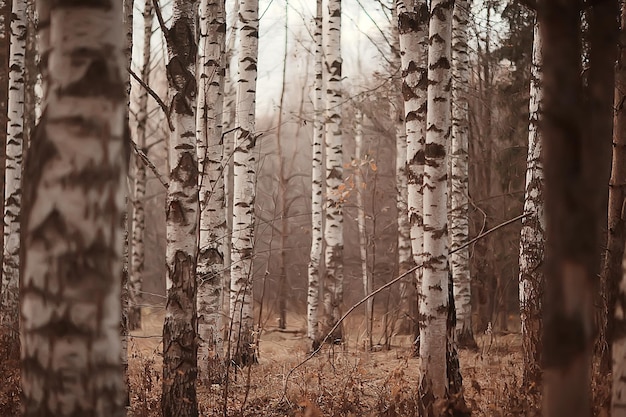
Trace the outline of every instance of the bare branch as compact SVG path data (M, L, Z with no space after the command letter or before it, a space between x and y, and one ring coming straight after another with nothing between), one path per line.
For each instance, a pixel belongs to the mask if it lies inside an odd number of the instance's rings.
M147 91L150 96L154 98L161 108L165 114L170 130L174 132L174 127L171 121L170 114L169 106L166 105L154 90L149 87L141 78L137 76L131 68L127 68L131 76Z
M134 141L130 140L130 142L135 152L141 159L144 164L154 173L156 177L166 189L169 187L168 181L161 175L156 166L152 163L148 157L142 150L138 148L137 144Z
M161 29L167 40L168 34L168 30L162 15L160 6L158 0L153 0L153 6Z

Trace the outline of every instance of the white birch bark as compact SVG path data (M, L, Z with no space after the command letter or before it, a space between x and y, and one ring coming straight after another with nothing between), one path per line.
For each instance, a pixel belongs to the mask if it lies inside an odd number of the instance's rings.
M322 0L316 0L316 8L314 37L315 45L315 70L314 93L314 111L312 157L312 190L311 241L310 258L308 269L307 316L307 334L314 350L319 346L319 333L318 329L319 313L320 265L322 253L322 242L323 236L322 232L323 212L322 200L323 186L322 143L324 139L323 102L323 72L322 63L323 59L322 42L322 25L323 19Z
M368 259L366 225L365 211L363 199L364 184L361 169L363 165L363 138L362 125L363 115L360 109L355 109L355 153L356 157L355 172L355 184L357 191L356 195L357 201L357 223L359 238L359 249L361 269L361 274L364 296L369 295L372 291L372 279L367 266ZM372 336L373 302L373 298L368 298L365 304L366 330L366 338L370 349L373 343Z
M22 159L24 128L24 93L26 34L26 0L13 0L9 56L8 113L5 164L4 217L4 236L1 296L2 325L9 330L9 349L17 352L19 344L18 336L19 318L18 298L20 257L20 227Z
M533 53L531 71L529 111L529 129L524 210L527 217L523 218L520 240L520 253L519 264L520 268L519 285L520 313L524 359L524 368L523 381L526 387L530 387L537 382L541 375L541 367L539 361L541 332L540 305L543 289L543 273L545 230L544 203L544 182L543 165L541 159L541 151L542 147L539 126L540 109L542 100L541 79L541 39L538 23L534 28Z
M422 264L423 242L423 192L424 150L426 131L427 85L428 20L429 12L425 0L397 0L396 7L398 18L398 29L403 80L402 87L402 93L404 101L404 108L406 135L407 214L409 220L411 247L414 262L418 265ZM420 301L422 268L415 273L418 301Z
M223 353L222 316L221 308L224 262L222 253L226 231L226 221L224 208L224 187L222 159L223 155L221 118L223 98L223 56L225 37L225 0L200 0L200 39L198 53L198 80L197 145L199 178L200 224L198 263L196 272L198 285L197 305L198 323L198 349L199 379L206 381L218 381L222 378L220 364Z
M137 154L135 160L135 177L133 183L133 207L131 257L131 272L129 282L129 328L133 330L141 327L141 317L140 296L143 277L145 253L144 239L145 223L144 201L146 189L146 166ZM146 0L144 4L143 17L143 53L141 75L143 82L149 85L150 81L151 43L153 16L153 9L152 0ZM148 94L146 88L140 88L138 100L137 123L137 145L145 154L147 152Z
M450 154L451 177L450 236L450 249L456 251L450 255L450 267L452 272L455 304L456 310L456 337L459 345L475 348L476 344L473 336L471 314L471 281L469 265L469 247L458 249L467 242L469 238L468 157L469 117L468 95L469 89L469 58L467 40L469 13L471 5L471 0L455 0L453 16L452 49L452 126Z
M163 369L162 410L164 417L198 416L195 384L197 371L196 314L196 279L195 275L198 244L198 220L199 216L198 187L198 167L196 149L196 56L197 46L195 40L198 3L194 0L175 0L173 6L173 17L166 35L169 62L167 68L169 95L172 99L171 119L174 128L169 137L169 159L171 168L166 207L166 228L167 240L166 255L167 273L166 277L167 295L166 313L163 331Z
M324 229L324 236L326 247L325 253L324 302L325 317L324 330L327 331L335 325L341 316L341 310L343 299L343 211L344 197L340 188L343 178L341 115L341 81L342 73L341 40L341 0L328 0L328 21L326 27L325 41L326 95L326 113L325 136L326 158L326 215ZM342 339L342 330L340 325L332 336L333 341Z
M95 8L89 1L61 2L37 1L37 9L40 26L39 47L45 91L42 116L26 162L22 219L24 248L21 302L23 416L68 416L121 417L125 415L120 335L121 305L121 282L124 232L120 220L125 209L123 186L126 174L124 124L127 109L125 87L127 61L124 52L124 33L121 1L102 1Z
M254 249L254 217L256 164L255 145L257 135L255 131L255 110L258 44L258 0L241 0L239 14L240 55L238 73L236 124L238 128L234 151L233 216L231 282L230 294L231 300L231 318L230 351L231 359L236 363L246 365L256 362L254 322L253 311L253 277L252 265Z
M420 315L423 321L420 330L421 383L420 390L423 395L430 394L434 400L446 398L448 383L446 357L447 344L446 325L448 305L448 248L447 225L447 168L446 147L451 131L451 64L451 37L453 0L432 0L429 29L428 70L428 105L426 137L424 152L424 231L423 274L421 286L422 299L420 305ZM424 404L427 409L434 404Z

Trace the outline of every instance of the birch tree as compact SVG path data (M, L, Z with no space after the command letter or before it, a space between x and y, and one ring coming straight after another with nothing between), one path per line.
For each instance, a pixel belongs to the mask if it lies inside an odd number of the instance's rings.
M456 0L453 13L452 52L452 78L453 82L452 95L452 124L450 152L451 166L450 248L454 251L450 257L450 267L452 272L456 313L456 339L459 345L474 348L478 348L473 336L472 324L471 297L471 282L469 264L469 247L461 248L469 239L468 159L469 115L468 97L470 73L467 39L469 15L471 0Z
M198 243L198 168L195 137L196 133L195 119L197 86L196 79L196 21L198 14L198 3L194 0L175 0L173 4L173 16L170 28L165 32L168 52L167 76L169 84L169 95L172 99L171 108L172 130L169 139L170 180L167 192L166 213L166 232L167 236L166 257L167 274L166 279L167 294L166 313L163 329L163 366L162 411L164 417L198 416L195 384L197 375L196 310L196 262ZM156 15L164 28L160 14Z
M314 37L315 45L315 58L314 107L313 137L312 154L312 172L311 176L312 188L311 240L310 259L308 270L307 315L307 334L314 350L319 346L319 335L318 326L319 316L318 309L319 305L320 273L320 264L322 253L322 241L323 237L322 230L322 192L323 171L322 158L322 143L324 135L323 104L323 75L322 26L323 22L322 11L322 0L316 0L316 8Z
M447 363L447 339L446 326L448 306L448 253L447 230L447 165L446 146L451 132L451 73L450 69L451 49L452 11L454 2L450 0L432 0L429 27L427 116L426 141L424 149L423 215L424 219L423 273L421 291L420 315L422 319L420 333L421 382L420 387L425 409L432 411L434 404L428 400L444 399L447 395L448 386Z
M8 329L8 349L17 356L19 348L18 332L19 324L19 314L18 299L19 295L20 241L21 179L24 129L24 94L26 35L27 19L25 0L13 0L11 26L9 58L8 113L5 165L4 214L4 235L1 297L2 325Z
M605 262L605 273L620 277L619 288L614 312L613 366L613 379L611 409L611 417L626 417L626 278L623 273L621 262L624 253L625 215L622 208L626 199L626 108L624 104L626 100L626 43L620 43L616 73L615 96L614 101L616 110L615 114L613 134L613 165L609 189L609 218L608 251ZM622 3L621 18L621 37L626 36L626 7Z
M133 330L141 327L141 320L140 295L143 278L145 251L144 239L145 227L145 218L144 201L146 189L146 167L140 156L136 154L135 161L135 174L133 184L133 214L132 221L131 270L129 281L129 328ZM154 14L152 0L145 0L143 14L143 51L141 77L146 86L150 84L151 44L153 18ZM143 152L147 154L148 94L146 88L141 88L138 99L137 124L137 145Z
M428 83L427 76L428 27L429 11L425 1L421 0L397 0L396 5L403 81L402 90L403 95L407 146L406 145L407 177L407 212L409 217L411 246L414 262L418 265L422 264L423 242L423 193L424 149L426 130L427 90ZM422 268L416 270L417 289L420 294ZM420 329L416 329L416 339ZM418 293L418 300L422 297ZM417 352L419 347L415 346Z
M197 271L198 292L197 301L198 327L198 356L200 380L219 380L221 376L219 363L223 354L222 311L223 243L227 231L224 207L224 187L222 158L221 117L223 98L223 55L226 29L224 0L200 0L200 39L198 53L198 83L197 144L199 179L200 221L199 249Z
M326 152L326 194L324 236L326 248L325 253L324 301L325 330L330 330L338 321L341 316L341 309L343 298L343 196L341 188L343 177L341 114L341 88L342 68L341 45L341 0L328 0L328 18L324 40L325 40L326 102L325 144ZM339 325L332 337L333 342L342 339L342 329Z
M39 31L39 50L43 59L41 66L44 85L43 114L30 148L25 174L29 181L25 182L22 218L23 254L21 293L23 416L77 416L120 417L125 415L120 336L122 252L124 234L120 221L124 206L124 185L127 158L124 141L126 59L124 53L124 34L121 2L103 1L97 9L88 1L64 2L38 1Z
M230 287L231 309L230 359L238 364L247 365L256 362L256 339L254 331L252 265L254 249L254 230L255 218L254 214L256 165L255 144L257 136L255 130L255 110L258 46L258 0L240 0L238 33L240 41L240 49L238 74L236 124L238 130L234 150L233 221L232 242L231 289Z
M519 290L522 343L524 355L524 366L523 383L526 390L538 386L541 376L540 362L541 318L541 312L540 305L543 292L543 273L545 234L544 203L544 182L543 165L541 159L541 152L542 146L539 122L542 99L541 78L541 37L538 24L535 24L534 33L530 88L528 152L527 161L524 213L527 216L522 219L522 228L520 240L520 259Z

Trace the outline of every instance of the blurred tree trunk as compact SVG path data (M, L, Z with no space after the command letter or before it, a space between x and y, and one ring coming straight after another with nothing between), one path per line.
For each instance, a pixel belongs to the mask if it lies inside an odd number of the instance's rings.
M426 130L427 90L428 83L427 74L428 28L429 11L425 0L397 0L396 5L398 20L398 29L403 80L402 91L404 106L407 146L407 212L409 217L411 246L414 261L419 267L422 263L423 247L423 191L424 149ZM415 304L419 303L422 272L422 267L416 271L417 290ZM419 325L414 326L415 340L419 339ZM419 346L414 346L416 354L419 350Z
M44 59L41 66L45 92L42 116L27 159L22 217L22 281L21 285L22 349L22 379L24 416L74 416L121 417L125 414L120 342L121 288L123 232L120 221L124 208L124 185L127 159L124 141L124 123L127 110L125 88L126 71L121 2L104 2L96 9L90 2L53 3L38 0L39 34L39 50Z
M323 58L322 43L322 0L316 0L315 26L314 37L316 46L315 53L314 110L312 156L312 211L311 220L312 224L310 260L308 268L307 317L307 334L314 350L319 346L320 336L318 327L319 317L320 263L322 252L322 220L323 216L322 197L323 189L322 185L323 177L322 152L322 144L324 132L323 105L324 94L323 89L323 73L322 62Z
M407 180L407 140L402 87L403 79L401 70L402 66L400 44L398 28L398 12L397 7L392 7L392 63L391 72L394 76L392 87L390 103L390 117L394 123L395 133L396 161L396 199L398 234L397 239L398 261L398 275L402 275L414 266L411 248L410 227L407 204L408 195ZM414 334L419 331L416 326L418 320L417 311L416 274L410 272L400 284L400 308L401 320L400 331Z
M131 272L129 282L129 330L135 330L141 328L141 292L143 277L145 253L144 235L145 231L145 220L144 201L146 189L146 166L137 154L135 160L135 174L133 184L133 204L131 258ZM153 9L152 0L145 0L143 14L143 53L141 77L146 86L150 84L151 48L151 43L153 16ZM137 146L147 155L148 94L147 90L141 87L138 99L137 122Z
M343 183L342 137L341 124L342 115L341 108L342 94L341 90L342 68L341 43L341 0L328 0L328 19L325 38L326 44L324 49L326 74L326 114L325 135L326 157L326 207L324 236L326 245L325 260L324 295L325 325L325 332L329 331L338 321L342 314L343 292L343 213L344 197L341 187ZM344 336L340 325L332 336L332 341L341 341Z
M609 231L603 275L607 282L614 282L618 284L616 299L609 312L614 315L612 332L613 380L611 411L612 417L626 417L626 278L623 272L623 265L626 213L624 209L626 201L626 6L622 5L621 18L621 32L615 90L615 115L613 133L613 168L609 188Z
M471 1L465 0L457 0L454 5L452 41L452 64L453 72L452 105L451 156L451 168L450 249L457 251L450 256L450 266L452 273L456 312L456 339L460 346L464 347L477 348L472 329L471 293L471 282L469 266L469 247L458 249L469 240L469 225L468 210L469 206L468 189L468 154L469 116L467 95L469 90L469 58L467 40L468 24Z
M562 416L574 417L591 415L590 385L591 357L594 334L594 309L595 293L598 288L596 276L600 259L599 224L603 198L605 162L602 140L604 128L595 131L598 114L588 114L603 110L604 106L585 108L581 75L581 14L582 0L546 0L539 10L540 35L543 43L543 87L544 95L541 130L544 146L546 197L545 201L547 229L545 299L542 305L543 315L542 361L543 367L543 413L547 417Z
M255 149L257 135L255 131L255 109L258 48L258 0L240 0L239 25L238 29L240 42L239 65L239 79L237 85L237 108L235 125L238 129L234 150L233 218L231 284L230 290L232 330L230 344L231 360L240 365L248 365L256 362L256 340L254 328L253 303L253 273L252 266L254 246L256 158Z
M541 329L541 299L543 295L544 275L545 220L544 215L544 183L543 164L541 159L542 141L539 128L543 94L541 84L542 75L541 38L538 24L535 23L530 86L528 146L524 211L526 217L522 219L522 229L520 239L520 260L519 289L520 313L524 362L523 385L526 391L534 394L540 391L541 375L540 355Z
M224 262L222 252L227 230L226 226L224 193L222 129L221 118L223 106L223 90L225 35L225 0L200 0L200 39L198 53L198 106L196 118L198 166L199 174L200 226L198 263L196 272L197 278L198 350L199 376L201 380L213 382L222 379L223 348L222 329L222 310L221 310Z
M12 11L9 62L8 111L5 169L4 232L2 285L0 293L1 323L7 331L7 338L4 343L10 344L7 349L16 358L19 354L19 311L18 300L19 296L20 240L20 215L22 195L21 185L24 129L24 92L27 15L26 10L26 0L13 0Z
M163 329L163 361L162 412L164 417L176 417L197 416L196 381L197 373L196 262L197 258L199 205L198 198L198 167L196 149L196 122L195 118L197 85L196 70L196 22L198 15L198 3L194 0L174 0L171 28L165 33L168 51L167 77L169 82L169 95L172 99L171 106L172 131L169 138L169 159L171 168L166 207L166 231L167 235L166 262L167 267L166 284L167 291L166 314Z
M424 151L424 184L423 188L424 244L423 260L424 266L421 288L420 316L423 320L420 324L420 341L421 375L420 388L421 404L426 414L435 413L435 401L447 398L449 380L446 354L448 345L447 328L449 301L448 286L449 282L447 220L447 159L446 150L451 128L451 45L453 1L445 0L432 0L429 27L428 70L428 104L426 136Z

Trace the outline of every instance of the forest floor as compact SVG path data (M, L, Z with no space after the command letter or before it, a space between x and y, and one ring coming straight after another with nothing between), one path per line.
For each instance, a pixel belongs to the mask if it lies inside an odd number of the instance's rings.
M378 345L376 352L364 349L362 317L349 318L344 328L345 344L325 346L322 351L291 374L284 390L286 374L307 357L308 343L305 333L305 317L289 316L287 332L269 327L262 333L259 345L259 365L237 370L231 367L226 397L224 385L199 385L198 398L201 416L295 416L310 417L333 416L417 416L416 403L419 372L419 359L412 356L411 339L407 336L392 336L390 350ZM478 351L460 350L460 358L465 400L473 416L488 417L534 415L528 408L527 400L519 390L522 368L521 341L519 333L502 335L477 335ZM134 332L130 345L131 410L128 416L141 417L160 417L161 337L162 309L145 309L142 331Z

